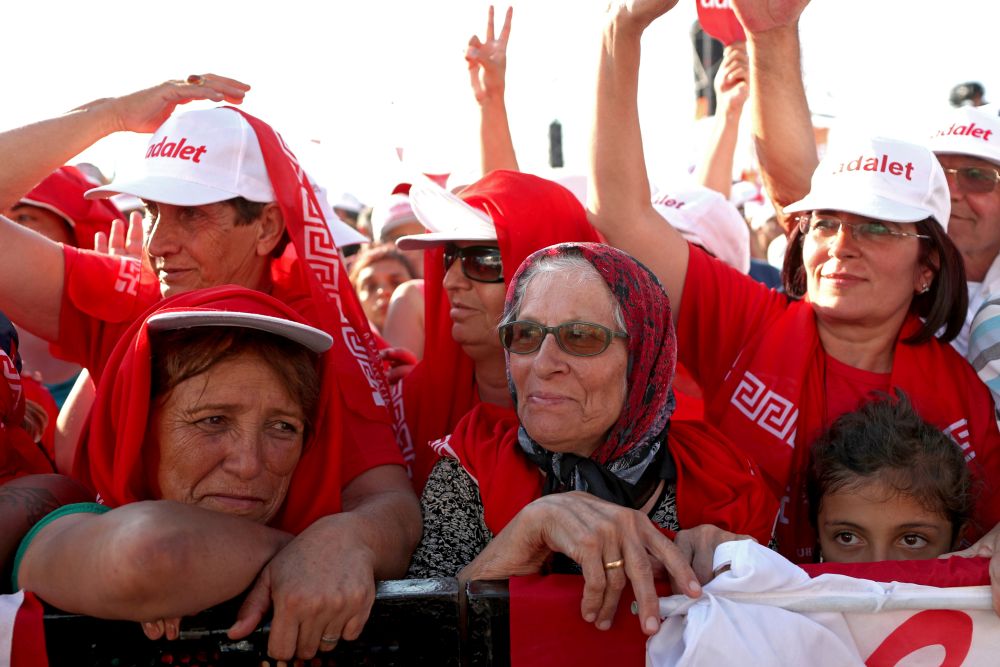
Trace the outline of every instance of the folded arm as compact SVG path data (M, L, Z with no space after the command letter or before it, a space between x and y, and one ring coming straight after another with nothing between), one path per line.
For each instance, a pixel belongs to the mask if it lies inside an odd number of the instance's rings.
M236 596L250 586L259 571L292 537L286 533L237 517L169 501L148 501L129 504L104 514L71 514L54 520L38 532L24 554L18 574L19 585L62 610L104 618L142 621L191 615Z

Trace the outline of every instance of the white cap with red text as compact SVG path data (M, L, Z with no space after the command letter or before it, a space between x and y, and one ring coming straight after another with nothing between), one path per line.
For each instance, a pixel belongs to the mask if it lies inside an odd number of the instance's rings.
M926 146L936 154L955 154L979 157L1000 166L1000 119L995 112L989 113L981 107L963 107L952 111L934 129Z
M811 190L805 198L784 208L785 213L807 212L817 210L841 211L879 220L901 223L912 223L932 217L947 231L951 208L950 195L944 171L935 156L924 146L894 139L873 138L847 142L830 148L813 175Z
M696 185L689 185L685 189L673 191L659 190L652 197L653 208L688 241L704 248L720 260L744 273L748 273L750 266L750 251L749 228L740 212L721 194L708 188Z
M148 144L140 175L131 179L117 180L108 185L89 190L85 195L89 198L103 198L118 194L128 194L154 202L182 206L198 206L240 197L256 202L273 202L275 197L255 132L241 114L231 109L215 108L204 110L194 110L172 116L157 129Z

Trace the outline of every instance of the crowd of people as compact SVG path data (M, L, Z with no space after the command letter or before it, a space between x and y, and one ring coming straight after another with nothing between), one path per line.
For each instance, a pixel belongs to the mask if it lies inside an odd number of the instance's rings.
M276 659L311 658L361 634L380 579L410 577L492 578L572 571L584 577L581 616L599 629L610 628L625 584L630 582L644 633L660 628L655 578L694 598L711 578L714 548L733 539L754 539L794 562L855 562L983 555L1000 567L1000 440L995 403L1000 387L1000 123L996 110L962 105L948 119L928 118L923 145L889 137L850 138L818 152L800 73L798 21L809 0L771 5L759 0L731 0L747 39L728 46L715 83L719 104L709 149L689 182L649 185L637 104L641 37L677 0L612 3L601 35L588 182L558 182L520 171L505 108L505 64L513 11L470 40L466 58L481 119L482 178L467 185L415 174L368 209L350 195L333 199L305 172L274 127L238 108L250 86L215 74L195 74L0 134L0 289L0 552L8 592L24 588L64 611L140 622L149 638L176 638L184 617L247 593L228 636L244 638L272 611L268 653ZM740 117L748 103L765 198L774 206L770 232L785 248L780 268L769 265L760 229L734 201L733 163ZM107 182L65 162L116 130L152 133L138 177ZM196 99L222 103L216 108L184 111Z

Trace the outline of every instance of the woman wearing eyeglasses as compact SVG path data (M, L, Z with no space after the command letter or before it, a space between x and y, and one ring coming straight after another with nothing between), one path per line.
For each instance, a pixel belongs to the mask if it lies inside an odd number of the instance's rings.
M1000 440L989 395L968 364L945 342L957 335L965 316L967 296L961 257L946 233L951 205L946 178L938 161L926 148L885 138L833 146L813 173L810 194L783 210L801 217L790 233L783 274L787 297L765 289L698 250L662 224L650 204L636 104L640 37L648 25L672 6L671 0L641 0L611 9L602 48L592 160L594 224L609 242L647 264L660 278L674 302L680 357L704 390L706 418L758 463L773 492L784 500L776 535L782 554L806 562L814 556L815 535L807 521L804 481L810 443L839 416L855 409L875 392L905 391L922 418L950 435L963 450L974 477L987 487L976 514L978 534L996 524L1000 515L994 492L1000 480ZM774 26L771 15L751 16L753 3L737 3L748 32L755 81L762 86L769 72L759 70L777 44L794 43L794 22Z
M676 360L676 343L668 298L654 275L624 252L597 243L565 243L537 251L522 264L508 289L498 338L507 351L506 377L516 413L483 402L461 420L451 435L433 445L445 456L436 465L423 494L424 535L411 563L410 576L458 576L461 580L506 578L561 566L553 554L563 554L579 565L585 578L582 616L602 629L609 627L626 577L633 584L644 630L651 634L659 625L650 562L663 565L677 590L698 596L700 581L711 579L713 550L716 543L744 534L768 541L778 505L749 461L712 428L700 422L670 422L675 403L671 386ZM677 532L676 543L665 537Z
M438 456L427 444L452 432L459 419L480 402L511 409L502 350L496 332L502 312L507 282L524 258L538 249L563 241L596 241L598 236L587 221L585 210L570 191L553 182L529 174L497 170L463 189L457 196L429 182L416 182L410 190L410 199L417 217L430 232L398 239L399 249L425 249L425 313L426 339L423 359L393 390L401 403L413 449L411 467L414 486L419 494Z

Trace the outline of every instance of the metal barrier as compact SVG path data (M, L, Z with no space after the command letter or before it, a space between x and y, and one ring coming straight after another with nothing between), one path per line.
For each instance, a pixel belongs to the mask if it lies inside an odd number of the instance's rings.
M508 582L471 582L463 589L457 580L450 578L385 581L378 584L376 599L364 631L356 641L341 641L334 650L304 663L310 667L357 665L379 667L434 665L444 667L510 665ZM45 616L46 646L51 667L215 667L276 665L267 657L268 623L242 641L231 641L226 635L239 607L239 599L182 620L180 639L152 641L145 637L138 622L111 621L47 610Z

